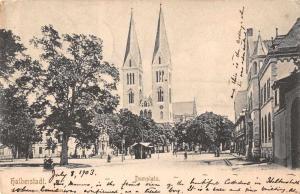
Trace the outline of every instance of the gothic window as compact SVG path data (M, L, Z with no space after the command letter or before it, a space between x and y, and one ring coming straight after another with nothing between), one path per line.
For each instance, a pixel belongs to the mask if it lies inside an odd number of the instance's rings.
M158 95L158 102L163 102L164 101L163 92L162 88L159 88L157 93Z
M140 114L140 116L143 117L143 111L141 109Z
M161 82L165 81L164 80L164 71L162 71L161 74Z
M161 111L160 114L160 119L163 119L163 111Z
M264 120L262 116L261 121L261 141L263 144L264 140Z
M268 133L268 126L267 121L268 123L267 119L266 114L264 119L265 121L264 131L265 129L265 138L264 142L266 143L268 138L267 139Z
M133 66L132 65L132 62L130 58L129 63L129 67Z
M169 100L170 104L172 101L172 97L170 96L172 96L171 92L171 88L169 88Z
M130 82L129 81L129 74L127 72L127 84L128 86Z
M129 73L129 85L133 84L132 83L132 75L133 74Z
M135 84L135 75L136 74L132 73L132 84Z
M278 90L275 90L274 99L275 97L275 106L278 106Z
M147 110L144 110L144 117L147 118L148 117Z
M147 102L145 100L144 105L144 107L147 107Z
M148 112L148 117L151 118L152 118L152 113L150 109Z
M156 71L156 82L159 82L159 73L160 72Z
M161 57L157 58L159 59L159 64L161 64Z
M258 71L258 67L257 62L254 62L254 75L256 75Z
M267 99L271 98L270 97L270 79L268 79L267 82Z
M159 82L161 82L161 79L162 73L163 72L159 71Z
M135 103L134 102L134 94L131 90L128 95L129 100L129 104Z
M261 88L260 95L260 103L262 107L263 104L263 88Z
M264 103L265 103L267 99L266 96L266 84L264 84L264 96L263 100L264 98Z
M270 142L271 138L271 115L269 112L268 117L268 137L269 137L268 139Z

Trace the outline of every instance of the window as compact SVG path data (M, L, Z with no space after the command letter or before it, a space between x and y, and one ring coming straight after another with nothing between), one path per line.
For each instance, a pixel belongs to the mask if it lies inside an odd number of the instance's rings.
M268 117L268 137L269 137L268 139L270 142L271 138L271 115L269 112Z
M129 74L127 72L127 85L129 85L130 81L129 83L130 77L129 79Z
M260 95L260 104L262 107L263 103L263 88L261 88Z
M265 103L267 99L266 98L266 84L264 84L264 102L262 103Z
M144 110L144 117L146 117L147 119L148 115L147 110Z
M163 119L163 111L161 111L160 114L160 119Z
M261 141L263 144L264 140L264 120L262 116L261 121Z
M143 117L143 111L141 109L140 114L140 116Z
M148 112L148 117L151 118L152 118L152 113L150 109Z
M254 62L254 75L256 75L258 71L258 67L257 62Z
M159 82L159 73L160 72L156 71L156 82Z
M265 131L265 138L264 142L266 143L268 139L268 126L267 119L266 114L264 119L265 121L264 131L265 129L264 133Z
M159 64L161 64L161 57L159 57Z
M135 84L135 75L136 74L132 73L132 84Z
M158 102L163 102L164 101L163 92L162 88L159 88L158 93Z
M132 65L132 62L130 58L129 63L129 67L133 66Z
M131 90L128 95L129 103L130 104L134 103L134 94Z
M270 85L270 79L268 79L267 82L267 99L271 98L270 97L270 88L271 90Z
M41 147L39 147L39 154L43 154L43 148Z
M170 104L172 101L172 97L170 96L172 96L171 92L171 88L169 88L169 100Z
M55 149L52 149L52 154L56 153L55 152Z
M275 106L278 106L278 90L275 90L274 99L275 97Z

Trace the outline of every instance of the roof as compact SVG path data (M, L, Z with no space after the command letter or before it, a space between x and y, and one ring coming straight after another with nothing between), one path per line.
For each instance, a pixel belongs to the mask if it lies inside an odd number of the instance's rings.
M176 115L196 115L197 113L196 109L196 105L195 101L189 101L185 102L175 102L172 104L173 114Z
M300 83L300 71L296 72L297 71L293 72L288 76L279 80L275 81L272 87L274 89L275 89L279 87L284 85L289 87L285 88L288 90L292 88L293 88L293 83L297 83L296 82Z
M0 149L6 148L7 146L0 143Z
M265 46L265 42L262 39L260 33L259 33L257 41L255 43L254 49L252 55L254 57L263 56L267 55L268 50L266 44Z
M290 30L286 35L277 36L274 40L272 50L270 50L270 54L280 55L284 56L286 55L290 56L294 54L297 56L299 55L300 51L300 18L297 19L297 20Z
M135 24L133 18L133 13L131 10L131 15L129 27L127 42L126 47L124 59L124 63L123 65L125 64L128 58L132 60L132 66L141 66L142 64L141 56L137 36L135 29Z
M257 40L255 41L249 41L248 44L249 54L250 56L254 56L254 51L257 44ZM264 45L264 46L266 49L268 51L272 44L272 41L270 40L262 40L262 42Z
M152 63L153 64L157 61L158 55L161 56L162 63L170 63L171 58L170 55L170 51L167 36L164 20L163 11L162 13L162 8L160 7L158 23L156 35L154 50L153 54Z
M296 22L285 37L283 38L281 42L278 46L278 48L295 47L300 46L300 18L298 18Z
M149 142L138 142L140 143L135 143L132 145L130 146L133 147L137 145L141 145L145 147L153 147L151 143Z

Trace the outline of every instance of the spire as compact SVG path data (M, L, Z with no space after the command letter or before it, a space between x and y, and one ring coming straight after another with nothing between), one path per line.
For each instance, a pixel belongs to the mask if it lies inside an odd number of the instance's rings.
M165 26L163 14L161 5L160 3L160 7L159 16L157 29L155 43L153 55L152 64L156 61L158 57L162 57L161 58L162 63L170 63L170 59L171 59L169 47Z
M135 24L133 18L133 10L131 7L131 16L130 20L128 36L127 41L124 60L123 66L127 61L127 63L131 63L130 66L141 66L142 64L141 56L136 33L135 28ZM130 62L128 61L131 60Z
M258 39L257 41L254 49L253 56L263 56L267 54L267 49L265 45L262 40L260 33L260 32L259 30Z

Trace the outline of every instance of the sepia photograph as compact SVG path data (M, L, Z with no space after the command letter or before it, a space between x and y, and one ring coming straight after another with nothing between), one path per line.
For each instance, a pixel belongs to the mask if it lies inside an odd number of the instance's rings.
M61 193L100 194L105 193L128 194L159 193L163 194L216 193L300 193L300 0L158 0L89 0L0 0L0 194L21 193Z

